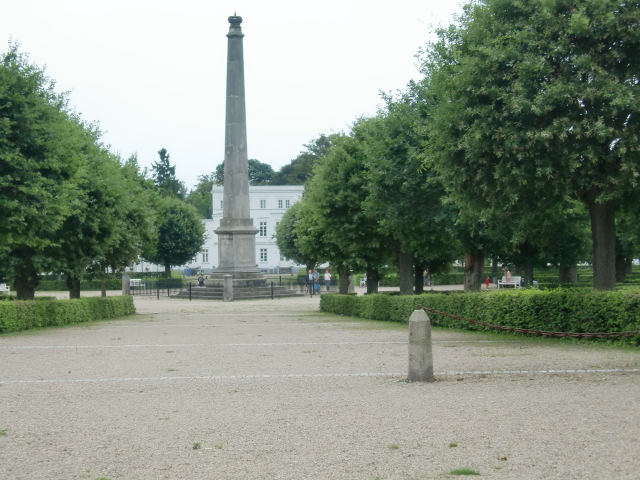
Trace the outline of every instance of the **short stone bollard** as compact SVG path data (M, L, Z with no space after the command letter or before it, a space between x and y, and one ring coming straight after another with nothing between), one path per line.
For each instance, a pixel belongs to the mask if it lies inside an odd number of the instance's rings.
M413 382L434 382L432 350L431 329L430 319L424 310L415 310L412 315L409 321L409 364L408 381Z
M228 302L233 301L233 276L229 274L223 276L223 301Z
M130 295L130 278L127 274L123 274L125 275L122 275L122 296L126 296Z

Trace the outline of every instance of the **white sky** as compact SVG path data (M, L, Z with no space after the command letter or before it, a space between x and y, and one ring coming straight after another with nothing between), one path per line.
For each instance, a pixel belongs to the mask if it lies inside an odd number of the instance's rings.
M381 103L379 92L403 90L410 79L420 78L414 54L432 38L436 27L449 25L452 13L460 13L461 0L397 0L378 2L367 0L327 0L312 2L297 0L109 0L0 0L0 52L6 52L10 39L54 80L58 91L70 91L70 104L87 121L98 122L111 151L125 158L137 152L140 165L146 168L159 159L157 150L167 148L177 175L189 189L195 187L199 175L211 173L224 158L224 134L228 17L235 12L243 18L246 101L249 157L271 165L276 171L296 157L313 140L324 134L345 131L360 116L373 116Z

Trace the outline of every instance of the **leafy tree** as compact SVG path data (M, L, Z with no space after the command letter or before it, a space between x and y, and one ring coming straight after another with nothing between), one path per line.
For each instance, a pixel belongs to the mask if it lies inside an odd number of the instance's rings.
M332 139L337 135L326 136L322 135L305 146L306 150L301 153L287 165L283 166L280 170L273 175L271 185L303 185L312 176L314 167L319 160L327 155L331 148L332 144Z
M186 199L187 203L195 207L201 217L205 219L211 219L213 211L212 196L212 188L215 181L215 173L207 175L202 175L198 177L199 182L195 189L191 190Z
M167 196L173 196L177 198L184 199L186 190L184 185L181 181L177 179L175 172L175 165L170 165L170 156L165 148L163 148L158 151L159 157L159 161L153 163L151 169L154 183L162 195Z
M139 259L143 252L153 251L157 242L158 232L155 205L157 203L156 194L149 186L143 175L130 164L121 162L122 167L118 171L118 177L115 181L117 186L118 220L113 229L117 231L104 254L104 260L91 266L91 272L95 275L101 274L109 269L122 272L128 266Z
M298 237L299 233L297 226L302 211L303 203L296 201L290 208L286 210L281 220L277 225L275 234L276 244L281 254L285 257L292 260L298 264L304 264L307 271L315 267L317 259L310 254L306 254L299 249L298 242Z
M547 204L562 204L567 195L584 203L590 215L593 248L594 288L610 289L615 287L615 211L622 201L639 201L640 158L638 82L640 38L637 34L640 12L637 2L621 2L617 0L562 0L552 1L486 0L468 5L456 25L439 31L439 41L433 45L424 64L429 90L436 100L430 125L432 136L430 152L450 192L463 209L474 212L479 218L511 212L544 211Z
M205 240L205 229L196 209L183 201L171 196L166 196L159 199L157 212L158 216L158 236L157 243L152 251L144 252L143 256L147 261L165 266L165 275L169 278L171 274L171 266L183 265L193 258L200 250Z
M248 159L248 173L250 185L267 185L271 184L272 177L274 173L273 168L268 164L260 162L254 159ZM224 162L216 166L215 176L214 179L217 185L222 185L224 182Z
M75 177L83 160L82 145L85 140L83 129L68 108L66 96L55 92L53 81L46 77L44 70L30 64L27 55L20 53L17 45L10 45L8 51L0 58L0 206L3 213L0 217L0 268L15 287L19 299L32 299L39 281L38 272L48 271L49 261L41 252L58 241L57 232L64 221L73 213L77 195Z
M121 165L119 160L93 141L87 147L87 157L78 179L79 196L75 213L66 219L57 234L59 242L46 250L48 256L53 259L56 271L64 274L71 298L79 298L81 281L85 278L104 277L108 268L119 272L138 259L145 246L154 240L156 235L154 210L150 198L152 191L144 189L131 174L131 168Z
M420 100L416 90L411 87L396 100L386 95L386 110L380 112L376 117L358 122L354 127L353 134L360 139L366 153L367 195L365 206L371 216L378 219L377 228L379 233L392 239L396 243L398 251L400 286L400 294L412 294L415 283L414 261L418 262L417 272L421 280L423 266L429 266L434 273L442 263L451 263L460 253L460 246L456 247L456 241L451 232L458 213L453 206L443 204L444 188L433 168L421 168L423 136ZM423 286L420 280L419 289Z
M313 177L307 182L302 200L301 212L295 229L298 236L297 245L301 251L321 261L329 261L333 269L337 269L340 277L340 293L347 293L347 280L350 270L363 268L370 272L373 288L377 288L377 273L380 266L389 262L390 245L387 237L379 235L376 226L376 218L369 215L363 207L367 194L366 190L365 159L361 143L357 139L350 136L334 137L332 147L326 156L316 166Z

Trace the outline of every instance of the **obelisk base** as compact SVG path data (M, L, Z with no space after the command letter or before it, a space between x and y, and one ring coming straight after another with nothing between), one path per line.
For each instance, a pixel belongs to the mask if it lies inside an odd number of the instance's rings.
M256 246L255 237L258 231L254 226L252 219L235 219L223 218L220 227L214 231L218 236L219 266L215 269L210 278L212 284L223 284L225 275L233 275L233 286L242 286L263 285L266 281L263 272L256 266Z

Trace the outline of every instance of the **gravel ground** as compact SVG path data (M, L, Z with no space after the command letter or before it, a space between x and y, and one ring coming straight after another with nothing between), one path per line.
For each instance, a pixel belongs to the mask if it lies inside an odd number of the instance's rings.
M435 383L406 383L408 327L319 314L317 297L238 302L191 301L136 297L137 314L131 318L0 337L0 479L110 479L435 479L458 478L452 470L470 469L486 479L637 479L639 469L640 352L626 349L435 330L433 336Z

